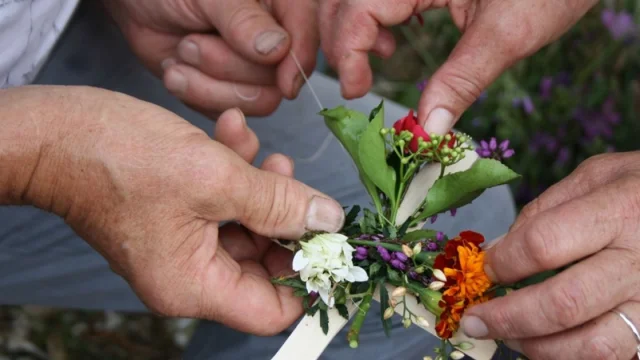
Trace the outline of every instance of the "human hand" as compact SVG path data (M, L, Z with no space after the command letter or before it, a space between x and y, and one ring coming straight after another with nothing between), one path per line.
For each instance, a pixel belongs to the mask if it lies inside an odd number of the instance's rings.
M596 156L587 160L568 177L546 191L524 209L506 236L490 247L485 255L485 270L495 283L509 284L546 270L556 269L572 264L569 268L540 284L529 286L508 295L470 308L461 321L462 328L466 334L478 338L505 339L507 345L533 359L629 359L633 357L638 342L630 329L612 309L618 309L627 315L636 326L640 325L640 243L638 239L640 209L640 151Z
M212 117L229 108L237 107L249 115L267 115L275 110L284 96L292 100L297 96L304 82L294 61L289 54L290 49L295 53L306 73L310 75L314 68L319 41L316 17L316 0L265 0L261 3L254 0L170 0L159 2L155 0L105 0L104 3L113 15L137 55L150 70L163 78L166 87L187 104L204 114Z
M367 54L371 51L383 57L390 56L395 50L395 43L392 35L385 27L400 24L415 14L434 8L448 7L454 22L464 34L446 62L434 73L421 97L418 109L418 119L428 132L443 134L449 131L462 114L499 75L517 61L532 54L545 45L552 42L579 20L598 0L541 0L519 1L489 0L406 0L400 1L378 0L356 0L350 1L326 0L321 2L320 13L321 43L328 62L339 74L343 96L347 98L361 97L371 89L373 77Z
M73 229L107 259L112 269L126 279L144 303L153 311L161 315L190 317L214 320L241 331L264 335L277 333L293 323L302 313L301 303L288 289L272 286L270 278L290 271L292 253L274 244L268 238L297 239L308 230L338 231L344 220L344 212L340 205L326 196L290 178L293 165L281 155L270 157L260 170L250 165L258 149L257 137L246 127L242 114L236 109L221 114L215 135L223 144L211 140L205 133L178 117L158 107L128 97L97 90L84 89L69 95L93 113L76 115L72 125L47 147L46 158L41 161L30 184L33 204L63 216ZM243 226L232 224L219 228L219 222L236 220Z

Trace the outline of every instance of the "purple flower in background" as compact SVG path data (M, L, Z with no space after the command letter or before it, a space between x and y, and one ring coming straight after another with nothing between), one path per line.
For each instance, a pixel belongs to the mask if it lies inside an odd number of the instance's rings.
M638 29L635 23L632 15L625 11L622 11L618 13L611 9L604 9L601 15L601 21L608 30L613 38L616 40L628 40L636 36Z
M431 217L430 220L431 224L435 223L435 222L437 219L437 215L435 215Z
M612 98L608 98L604 103L599 111L588 110L581 108L577 108L573 116L581 126L583 131L583 142L587 145L597 138L611 139L613 136L613 127L619 124L621 120L621 116L615 107L615 100Z
M395 268L402 271L406 270L406 264L401 261L397 259L392 259L390 262L391 266Z
M427 251L434 252L438 250L438 246L435 242L429 241L431 242L428 242L426 247Z
M387 249L379 245L376 248L379 254L384 261L389 262L391 259L391 255Z
M529 144L529 150L534 153L538 152L543 147L548 153L552 153L556 151L558 147L558 140L553 136L547 133L543 132L538 132L534 134L534 135Z
M524 111L528 115L532 114L535 110L535 106L530 96L526 96L522 98L514 98L512 101L512 106L517 108L521 106Z
M428 78L419 82L416 86L419 91L422 92L425 90L428 83Z
M515 154L514 150L509 148L509 140L504 140L499 145L495 137L492 137L488 142L483 139L480 143L480 147L476 151L480 157L485 158L490 158L495 159L500 161L511 157Z
M450 212L451 216L454 217L456 216L457 212L457 208L453 208L455 209L451 209Z
M607 153L611 153L616 152L616 148L612 145L608 145L605 150Z
M551 98L553 88L554 84L554 80L553 78L549 76L544 76L546 77L543 77L540 83L540 94L541 98L547 100Z
M480 127L482 124L482 118L478 117L476 117L472 119L472 125L475 127Z
M419 278L419 274L412 269L408 273L408 275L411 279L416 280Z
M570 151L568 147L562 147L558 152L555 164L558 166L563 166L569 161L570 157Z
M440 242L444 240L444 233L439 231L440 232L437 232L436 236L436 240Z
M365 260L368 256L368 249L365 247L357 246L355 250L355 253L354 258L358 260Z

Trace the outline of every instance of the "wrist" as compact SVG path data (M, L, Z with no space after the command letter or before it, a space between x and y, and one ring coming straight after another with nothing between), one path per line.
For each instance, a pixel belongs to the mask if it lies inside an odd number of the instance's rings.
M76 152L83 152L82 146L91 142L86 139L90 134L80 134L83 122L92 118L88 111L95 112L98 104L88 94L98 91L88 88L48 86L27 86L0 91L0 117L4 123L0 132L0 204L9 205L31 205L64 216L74 201L71 194L78 194L77 182L80 178L72 165L73 160L68 154Z

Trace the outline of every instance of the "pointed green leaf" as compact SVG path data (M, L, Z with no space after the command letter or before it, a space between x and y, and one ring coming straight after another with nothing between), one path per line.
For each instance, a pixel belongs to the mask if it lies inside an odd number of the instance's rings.
M349 314L346 306L347 305L339 304L335 306L340 316L342 316L344 319L349 320Z
M386 147L384 139L380 132L384 125L384 111L383 102L372 112L373 118L362 135L358 147L358 156L361 168L369 179L391 200L395 202L396 177L396 173L393 168L388 165L386 161Z
M389 305L388 306L389 299L389 295L384 281L380 281L379 285L380 293L380 315L386 337L390 337L391 330L392 328L392 324L391 319L384 319L384 313L386 309Z
M321 308L320 313L320 323L322 330L325 335L328 333L329 322L327 310L322 310Z
M461 207L469 203L479 196L486 189L501 185L506 184L519 178L520 176L508 167L500 162L492 159L478 159L469 170L447 175L437 181L429 191L427 195L425 209L415 218L420 221L453 208Z
M331 109L325 109L319 113L325 118L325 123L340 142L352 158L360 174L360 179L378 209L381 205L376 186L363 170L360 163L359 154L359 147L358 145L363 134L370 124L366 115L360 112L342 106Z

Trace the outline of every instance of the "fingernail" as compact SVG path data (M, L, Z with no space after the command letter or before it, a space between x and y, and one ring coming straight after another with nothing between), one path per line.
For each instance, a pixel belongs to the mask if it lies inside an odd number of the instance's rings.
M462 329L465 335L471 338L481 338L486 337L489 333L488 329L486 325L479 317L475 316L463 316L460 323Z
M433 110L432 110L427 119L424 127L426 132L430 134L433 133L440 135L447 134L451 130L454 121L454 117L452 113L446 109L442 108L438 108Z
M304 83L304 79L300 73L299 74L298 73L294 79L293 84L292 90L293 88L293 94L292 94L294 98L297 97Z
M332 200L317 196L314 196L311 200L307 213L306 224L307 230L314 231L338 232L342 227L344 222L344 212L338 203Z
M520 342L515 340L505 340L504 343L507 347L521 354L523 353L523 351Z
M183 40L178 46L178 54L183 61L189 64L194 65L200 65L200 51L198 46L195 42L188 40Z
M240 109L236 107L236 108L233 109L238 113L238 117L240 118L241 123L244 129L248 127L247 125L246 118L244 114L241 109Z
M245 85L247 86L239 86L234 83L233 88L236 95L242 100L250 102L257 100L260 97L262 89L261 87Z
M163 70L165 70L170 67L176 64L176 60L173 58L167 58L161 62L161 66Z
M281 43L285 40L287 36L283 33L278 31L266 31L261 34L256 38L255 43L255 48L258 53L265 55L269 54L276 50Z
M169 72L166 76L165 80L167 89L173 93L182 94L186 91L188 84L186 77L178 70L174 70Z

